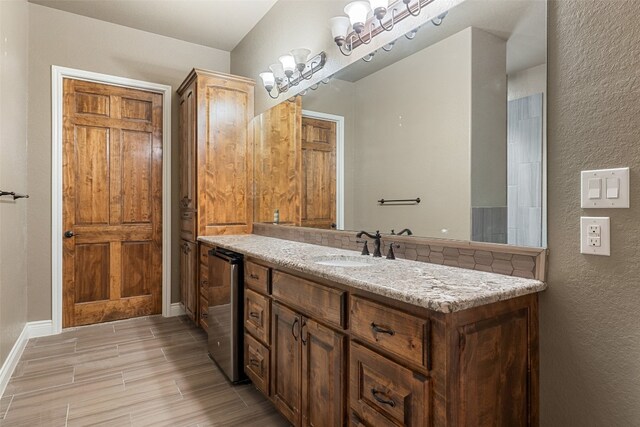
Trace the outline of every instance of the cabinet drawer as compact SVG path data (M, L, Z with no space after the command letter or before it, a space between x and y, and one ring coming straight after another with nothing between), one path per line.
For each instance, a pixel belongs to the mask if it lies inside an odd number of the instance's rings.
M245 270L244 279L246 287L252 289L265 295L269 295L269 268L247 261L245 264Z
M429 426L431 400L430 395L430 380L358 344L352 342L350 358L350 405L357 415L351 418L361 420L362 424L380 426L384 425Z
M185 211L187 210L181 212L180 227L180 237L183 239L193 241L196 239L196 213L193 211Z
M209 263L208 259L209 255L208 253L213 247L207 245L202 243L199 243L199 255L200 263L206 265L210 264Z
M200 315L199 322L200 325L207 333L208 329L208 300L202 296L200 296L199 299L200 304L199 317Z
M244 322L246 330L256 338L260 340L265 344L269 344L270 324L270 300L267 298L251 290L247 289L245 293Z
M350 328L353 334L365 341L409 361L430 369L430 325L429 321L359 297L353 296L351 300L350 317Z
M303 279L284 273L275 270L272 275L272 295L279 300L290 304L308 313L314 318L337 325L344 328L345 326L345 318L344 314L345 310L346 292Z
M267 396L269 395L269 368L270 352L266 347L257 341L249 334L245 334L244 347L244 356L245 372L249 378L253 381L254 385Z
M199 294L207 298L209 289L208 286L209 285L208 278L209 269L207 264L202 264L202 262L199 266L199 277L198 284Z

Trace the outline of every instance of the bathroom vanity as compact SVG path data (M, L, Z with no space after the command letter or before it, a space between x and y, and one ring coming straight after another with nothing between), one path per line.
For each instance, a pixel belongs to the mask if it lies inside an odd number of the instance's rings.
M245 257L244 356L245 371L255 384L293 425L443 426L513 426L538 425L538 293L547 287L541 281L419 262L362 256L357 252L254 235L200 237L202 243L243 253Z

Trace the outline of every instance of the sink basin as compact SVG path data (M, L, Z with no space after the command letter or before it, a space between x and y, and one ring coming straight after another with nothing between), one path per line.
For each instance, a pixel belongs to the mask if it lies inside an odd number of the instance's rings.
M365 267L370 266L374 263L371 260L363 256L362 257L350 256L332 256L330 257L324 257L314 260L315 263L320 265L340 267Z

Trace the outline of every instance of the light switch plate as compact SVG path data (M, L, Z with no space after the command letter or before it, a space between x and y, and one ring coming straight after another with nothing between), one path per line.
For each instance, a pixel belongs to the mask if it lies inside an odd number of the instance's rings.
M581 207L586 209L589 208L629 208L629 167L624 168L608 169L581 171ZM601 187L599 192L595 191L593 187L598 181ZM617 193L607 186L618 184L618 189ZM618 195L614 198L607 198L616 195ZM594 195L599 196L594 199Z
M581 217L581 253L586 254L595 255L610 256L610 217Z

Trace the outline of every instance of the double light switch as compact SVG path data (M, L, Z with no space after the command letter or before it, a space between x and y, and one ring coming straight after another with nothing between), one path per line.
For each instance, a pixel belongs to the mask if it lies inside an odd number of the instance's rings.
M600 170L582 171L581 175L582 187L581 208L629 208L629 168L618 168L616 169L606 169Z

